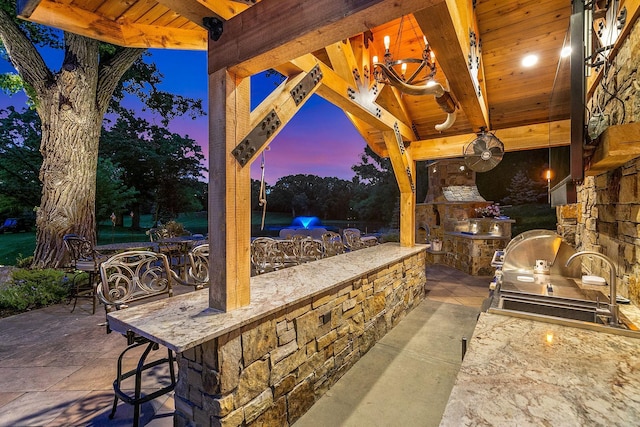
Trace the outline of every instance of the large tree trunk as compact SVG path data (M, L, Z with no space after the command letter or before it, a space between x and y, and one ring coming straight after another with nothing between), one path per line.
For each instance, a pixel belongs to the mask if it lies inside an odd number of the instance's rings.
M96 243L95 197L98 143L101 126L101 116L95 110L94 104L80 95L72 101L73 109L68 111L49 107L50 115L42 118L43 126L41 149L43 161L39 177L43 183L41 204L37 214L37 241L34 256L34 264L39 267L59 267L63 261L64 250L62 238L65 234L72 233L85 237L92 242Z
M98 41L69 35L65 40L66 48L64 66L46 93L40 96L37 109L42 121L42 138L40 150L43 157L40 179L43 184L41 204L37 216L37 240L33 263L39 267L60 267L63 261L64 251L62 238L65 234L72 233L86 238L92 242L96 243L95 196L98 149L102 118L96 102L96 92L98 85Z
M0 10L0 39L13 65L35 95L34 102L42 123L42 138L40 150L43 156L40 178L43 184L41 204L37 216L37 239L33 265L37 267L58 267L63 264L65 255L62 238L65 234L72 233L83 236L96 243L95 194L99 139L103 118L114 90L123 74L145 50L117 48L113 55L107 55L101 60L98 41L68 33L64 37L65 55L61 70L55 74L51 72L35 47L5 11Z

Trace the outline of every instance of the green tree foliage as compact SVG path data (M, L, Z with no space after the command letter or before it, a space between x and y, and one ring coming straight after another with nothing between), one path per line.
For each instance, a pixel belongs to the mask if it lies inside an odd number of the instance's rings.
M394 212L399 205L399 189L392 168L390 160L386 158L381 158L372 151L369 146L366 146L360 163L352 167L356 175L354 179L358 186L351 207L358 220L382 222L389 225L392 221Z
M298 174L286 176L279 179L274 186L269 188L268 202L267 206L269 211L276 212L290 212L292 217L301 216L317 216L323 219L346 219L349 212L349 202L354 192L354 186L352 182L333 177L324 178L313 175Z
M9 215L19 215L24 212L31 211L39 205L41 193L41 182L37 179L42 159L39 149L41 135L40 126L40 121L35 111L27 109L21 112L16 111L12 106L5 110L0 110L0 214Z
M131 111L121 109L121 113L113 126L102 133L100 148L100 155L121 166L123 172L122 177L124 184L137 190L138 196L133 204L126 209L126 213L133 210L134 214L153 212L156 219L164 222L177 217L180 212L203 210L206 205L206 184L201 181L205 168L201 165L204 158L201 147L191 138L169 132L166 128L151 124L146 120L135 116Z
M503 199L506 204L518 205L531 204L546 199L547 195L546 190L546 183L538 181L535 181L528 177L525 171L519 170L512 178L510 184L507 188L508 196Z
M96 189L96 218L98 222L107 221L113 212L122 212L132 205L136 202L137 191L132 187L127 186L122 179L125 173L124 168L112 162L111 159L99 157L98 162Z
M58 267L64 258L63 235L69 233L81 234L94 242L96 238L95 215L98 145L104 114L109 111L120 112L123 98L128 94L138 97L147 107L160 115L164 123L176 115L192 110L196 115L202 113L200 101L173 95L158 89L162 77L154 66L143 61L144 50L112 46L74 34L52 30L39 25L16 19L16 0L0 0L0 57L10 60L20 79L7 76L0 79L0 84L10 93L22 84L42 122L42 135L40 148L43 158L39 176L44 186L36 220L37 228L34 264L39 267ZM64 49L62 64L53 63L52 55L42 55L45 47Z
M505 153L503 159L495 168L483 173L477 173L476 178L476 182L479 192L485 199L495 201L501 201L505 204L510 203L505 200L512 194L508 188L514 177L519 171L526 171L528 176L532 177L534 181L542 182L544 179L544 171L548 168L549 154L549 149L541 149L537 150L529 150Z

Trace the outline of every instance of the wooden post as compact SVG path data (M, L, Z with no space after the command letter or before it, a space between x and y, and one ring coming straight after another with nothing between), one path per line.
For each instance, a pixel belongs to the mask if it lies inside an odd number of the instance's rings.
M391 131L384 131L383 135L400 192L400 245L404 247L411 247L415 246L415 207L416 203L415 194L415 163L411 158L398 134Z
M414 191L408 192L400 192L400 245L404 247L411 247L415 246L415 232L416 234L415 223L416 196ZM412 172L415 176L415 162L412 162Z
M231 152L248 132L250 121L250 78L238 79L224 68L209 75L209 204L208 210L210 253L210 270L209 307L227 311L250 304L250 240L251 236L250 213L250 164L242 168Z

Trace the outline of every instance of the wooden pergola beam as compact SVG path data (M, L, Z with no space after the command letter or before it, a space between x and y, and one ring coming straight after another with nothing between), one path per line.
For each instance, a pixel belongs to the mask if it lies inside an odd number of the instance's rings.
M478 41L481 36L478 31L471 0L450 0L436 3L415 12L414 16L418 24L425 35L435 54L437 63L446 76L456 76L449 80L450 90L458 101L467 118L473 127L479 130L481 127L490 128L488 105L484 83L481 60L479 74L481 91L482 95L478 96L476 84L473 80L468 64L470 50L470 31L474 30Z
M122 22L115 22L94 13L65 4L52 2L42 2L27 16L30 21L58 28L62 28L66 31L82 35L87 35L105 42L121 46L140 48L161 48L168 47L189 50L206 50L208 34L206 30L188 30ZM27 13L28 9L18 10Z
M324 0L263 0L242 13L225 22L222 37L216 42L212 42L212 49L215 54L209 56L209 70L214 71L227 68L240 77L247 77L291 60L405 15L446 0L407 0L400 2L393 0L368 0L346 1Z
M385 143L400 192L400 245L406 247L411 247L415 245L415 163L401 141L396 133L392 131L384 131L383 135Z
M203 21L204 17L216 17L225 21L234 15L227 8L221 7L221 4L229 2L219 1L218 3L210 2L205 5L201 2L196 0L155 0L160 4L165 6L179 15L188 19L192 22L204 28ZM239 9L237 13L245 9Z
M372 102L370 104L364 105L349 97L349 88L357 91L357 88L349 86L348 83L329 67L316 59L313 55L309 54L293 60L287 64L287 70L290 71L292 66L302 71L308 72L318 64L324 76L316 93L330 102L364 122L380 130L393 130L394 124L397 123L403 138L410 141L416 139L412 128L381 107Z
M494 135L503 142L507 152L546 148L570 145L570 120L564 120L553 122L496 130ZM408 150L415 161L442 159L461 157L465 146L478 135L472 133L468 134L412 142ZM553 134L553 140L549 136Z
M274 129L269 131L269 135L266 137L261 145L252 156L248 163L247 168L273 140L316 91L319 86L317 85L311 88L305 97L301 99L297 104L290 92L309 74L303 72L296 76L291 77L281 84L250 113L250 131L261 125L262 121L272 112L276 113L280 124Z

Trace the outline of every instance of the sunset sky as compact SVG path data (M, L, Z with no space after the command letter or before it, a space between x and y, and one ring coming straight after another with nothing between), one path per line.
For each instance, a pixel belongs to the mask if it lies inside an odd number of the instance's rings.
M265 152L265 175L267 183L274 185L279 177L294 174L312 174L325 177L332 176L350 180L354 175L351 166L359 162L365 146L365 142L348 120L343 112L321 98L314 95L294 118L280 133L270 145L269 150ZM164 76L162 89L185 96L203 99L206 108L207 89L206 52L181 51L151 49L151 56L147 61L156 63L159 70ZM173 120L169 127L172 132L187 135L198 142L203 148L204 153L208 156L208 117L202 117L195 120L186 117ZM277 80L260 75L252 78L252 108L277 86ZM10 97L3 93L0 96L0 109L12 104L18 109L25 106L26 96L22 93ZM47 56L47 64L54 70L60 69L61 54L55 53ZM260 157L252 166L252 178L260 179ZM0 73L15 71L9 62L0 60ZM154 122L160 124L159 119Z

